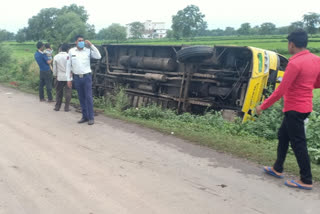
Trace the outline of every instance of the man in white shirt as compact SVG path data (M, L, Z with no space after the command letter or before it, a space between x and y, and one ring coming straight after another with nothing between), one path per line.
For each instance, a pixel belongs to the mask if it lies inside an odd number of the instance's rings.
M60 52L54 57L53 62L53 75L57 78L56 85L56 104L54 109L55 111L59 111L60 110L63 98L63 91L65 91L65 106L64 110L67 112L69 111L69 107L71 99L72 89L67 86L67 82L66 69L67 65L68 53L69 48L68 44L62 44L60 48Z
M79 35L75 37L77 46L69 50L69 56L67 62L66 77L67 75L68 87L71 88L72 86L72 73L74 80L75 87L77 90L79 99L82 111L82 119L77 123L83 123L88 122L89 126L94 124L93 99L92 94L92 73L90 65L90 58L98 59L102 58L99 51L90 41L84 40L84 36ZM89 48L85 47L85 44L90 47Z

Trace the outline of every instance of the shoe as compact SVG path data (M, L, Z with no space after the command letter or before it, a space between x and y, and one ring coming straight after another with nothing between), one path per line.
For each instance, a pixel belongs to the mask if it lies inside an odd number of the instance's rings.
M77 122L80 123L78 124L84 123L88 121L88 119L83 118Z
M94 120L89 120L88 123L88 125L93 125L94 124Z
M45 99L40 99L40 102L45 102L47 100Z
M61 109L57 108L54 108L54 111L59 111Z

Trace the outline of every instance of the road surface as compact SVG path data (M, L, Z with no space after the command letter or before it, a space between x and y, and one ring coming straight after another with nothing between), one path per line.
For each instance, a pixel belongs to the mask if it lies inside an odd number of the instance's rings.
M318 185L313 191L302 191L288 188L283 185L284 180L278 180L262 173L260 166L200 146L135 125L101 116L96 117L96 125L76 124L81 115L75 112L53 112L54 104L40 103L36 96L0 86L0 214L154 214L214 214L243 214L268 214L277 213L281 214L310 213L318 214L320 209L320 194Z

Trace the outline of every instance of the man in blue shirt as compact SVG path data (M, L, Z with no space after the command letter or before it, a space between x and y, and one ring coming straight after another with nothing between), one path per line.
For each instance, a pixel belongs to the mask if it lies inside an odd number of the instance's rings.
M39 92L40 102L45 101L44 96L44 86L46 86L48 99L48 102L53 102L52 95L51 90L52 92L52 72L50 68L50 63L51 65L52 60L49 60L47 56L43 52L43 51L45 47L43 43L42 42L38 42L37 45L36 44L38 50L37 51L34 56L39 66L40 72L40 79Z

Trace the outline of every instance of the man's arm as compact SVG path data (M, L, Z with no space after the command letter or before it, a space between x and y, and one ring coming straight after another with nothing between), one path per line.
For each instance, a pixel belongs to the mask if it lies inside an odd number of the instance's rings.
M68 87L71 88L72 86L72 78L71 74L72 75L71 71L72 63L71 64L72 57L71 59L72 55L71 50L70 50L67 58L66 71L66 77L68 82L67 83Z
M54 57L53 62L53 76L55 76L56 78L57 74L57 61L56 57Z
M271 95L268 99L266 99L260 107L260 111L263 110L264 110L270 107L282 97L288 90L295 80L299 72L299 70L294 64L290 63L289 63L283 77L283 79L278 87Z
M319 74L316 81L314 85L315 90L316 89L320 88L320 74Z
M101 55L98 49L88 40L84 41L90 46L91 52L91 57L95 59L101 59Z

